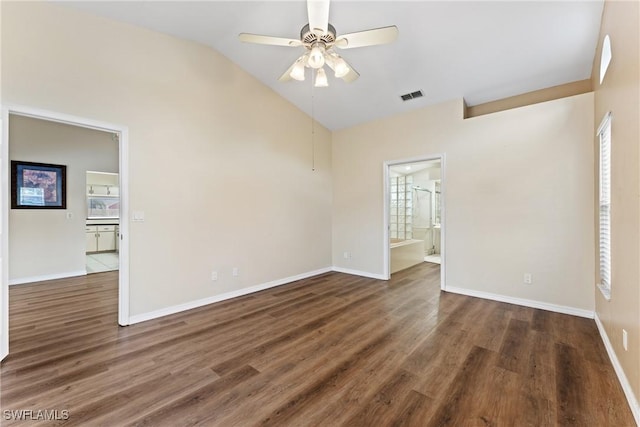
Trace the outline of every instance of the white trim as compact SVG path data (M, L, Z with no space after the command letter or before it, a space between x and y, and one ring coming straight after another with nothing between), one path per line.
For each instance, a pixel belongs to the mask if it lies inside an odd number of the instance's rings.
M9 285L11 286L24 284L36 282L52 280L59 279L82 276L87 275L87 270L78 270L76 271L36 276L14 279L9 279Z
M118 131L124 128L122 126L88 118L71 115L63 113L54 112L47 110L20 105L6 105L7 114L13 114L32 118L46 120L80 127L109 132Z
M128 128L124 126L82 117L25 106L17 105L2 105L2 157L0 166L3 171L1 179L1 191L2 199L5 203L9 198L10 191L9 184L9 130L9 114L12 114L92 129L116 133L119 140L120 205L121 213L120 227L121 241L119 245L119 279L118 302L118 323L123 326L129 325L129 223L128 219L129 207L129 194L128 190L129 180L129 153ZM2 312L3 316L0 347L0 360L5 351L8 352L8 287L9 283L8 260L9 256L8 247L8 226L9 206L0 203L2 214L2 264L1 291L3 295L2 302Z
M129 323L134 324L178 313L218 302L234 298L261 291L311 277L326 273L333 270L329 267L324 268L281 279L276 280L246 288L185 303L172 306L146 313L130 316Z
M389 235L390 227L390 215L389 211L390 205L390 181L389 183L390 168L391 164L385 161L382 166L383 168L383 237L382 241L383 255L383 274L384 280L390 280L390 239Z
M9 306L8 302L9 298L8 285L9 280L8 263L8 231L9 203L10 197L8 193L9 189L9 160L8 137L8 110L3 109L0 124L2 128L0 143L0 170L5 171L1 174L0 181L0 233L1 237L0 248L0 325L0 361L4 359L8 354L9 348Z
M441 161L441 179L440 186L441 190L440 203L440 211L441 215L440 220L440 253L441 261L440 265L441 283L441 290L447 290L446 283L446 267L445 269L447 252L446 248L447 244L446 233L447 229L446 210L446 196L447 192L446 188L447 184L446 173L446 153L439 154Z
M389 276L384 274L380 274L372 273L356 270L333 266L332 271L353 275L382 280L389 280Z
M439 153L428 156L416 157L383 162L383 187L384 191L383 200L383 274L374 276L364 276L386 280L390 280L390 260L389 227L390 222L389 213L390 196L389 179L389 175L390 167L403 164L439 160L441 168L441 195L440 199L441 203L441 217L440 238L441 266L440 275L441 281L440 288L447 291L446 282L446 221L446 153ZM364 275L358 272L350 274Z
M127 127L120 127L119 132L119 172L120 186L119 190L120 202L120 218L118 228L118 237L121 240L118 243L119 265L118 318L119 325L124 326L129 325L130 307L129 258L130 255L129 224L129 133Z
M595 312L595 321L601 337L617 376L626 397L631 410L635 419L637 425L640 425L640 404L637 399L613 348L610 341L603 324Z
M533 300L519 298L462 288L453 287L449 287L445 290L448 292L502 302L528 307L582 317L592 319L594 318L594 311L577 308L573 307L554 304Z

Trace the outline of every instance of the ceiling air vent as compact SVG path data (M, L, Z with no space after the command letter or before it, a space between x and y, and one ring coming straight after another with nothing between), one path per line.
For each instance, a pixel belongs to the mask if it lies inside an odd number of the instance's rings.
M407 101L413 99L418 98L423 96L423 92L420 90L402 95L401 96L401 97L403 101Z

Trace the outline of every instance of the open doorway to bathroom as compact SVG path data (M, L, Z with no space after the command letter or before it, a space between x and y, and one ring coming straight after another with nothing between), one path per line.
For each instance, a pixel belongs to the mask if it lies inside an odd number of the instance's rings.
M385 163L386 222L388 249L388 275L424 262L441 265L443 261L443 160L441 156L417 160Z

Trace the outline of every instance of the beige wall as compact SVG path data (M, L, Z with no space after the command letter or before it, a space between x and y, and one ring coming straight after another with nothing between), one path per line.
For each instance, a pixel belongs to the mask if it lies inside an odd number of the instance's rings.
M130 279L131 315L136 315L331 266L331 135L326 129L316 126L316 171L312 171L309 117L215 51L198 44L92 16L54 4L28 2L2 3L2 103L19 104L128 126L130 141L130 210L145 212L145 222L130 222ZM219 281L210 281L212 269L219 272ZM239 267L240 276L231 277L232 267Z
M334 201L333 220L333 265L374 274L383 274L383 256L386 246L383 241L383 162L445 153L443 181L445 187L446 253L446 286L538 301L584 310L593 310L594 241L593 220L593 93L588 93L466 120L462 119L463 101L454 101L335 132L333 136ZM524 272L533 273L533 285L523 285ZM352 253L351 260L339 257L345 250Z
M611 228L612 260L612 280L611 301L605 300L600 292L596 289L596 310L637 399L640 395L640 210L639 204L640 184L640 43L640 4L636 1L606 1L604 9L598 47L594 64L593 81L595 92L595 127L593 131L594 151L598 152L595 131L606 112L612 112L611 130L612 134L612 224ZM608 33L610 37L613 56L603 83L599 84L600 55L603 38ZM622 348L622 328L628 331L628 352ZM597 235L597 226L594 222L594 227ZM595 283L600 279L596 274Z
M86 243L85 232L86 206L85 187L87 170L110 172L118 172L118 144L109 133L24 117L11 115L9 123L9 160L16 160L67 165L67 210L39 210L11 209L9 217L9 276L11 281L21 281L42 276L51 276L82 273L85 269L85 257ZM66 213L71 213L74 218L68 219Z

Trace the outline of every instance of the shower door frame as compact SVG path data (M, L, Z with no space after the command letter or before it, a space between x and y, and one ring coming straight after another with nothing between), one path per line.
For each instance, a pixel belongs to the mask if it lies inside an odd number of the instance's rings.
M440 194L440 247L441 265L440 277L441 281L440 288L446 291L446 183L446 157L444 153L430 155L396 160L383 161L383 189L384 193L383 204L383 219L384 223L383 232L383 277L389 280L391 275L390 270L390 185L389 181L390 175L390 167L395 166L430 161L440 161L441 173Z

